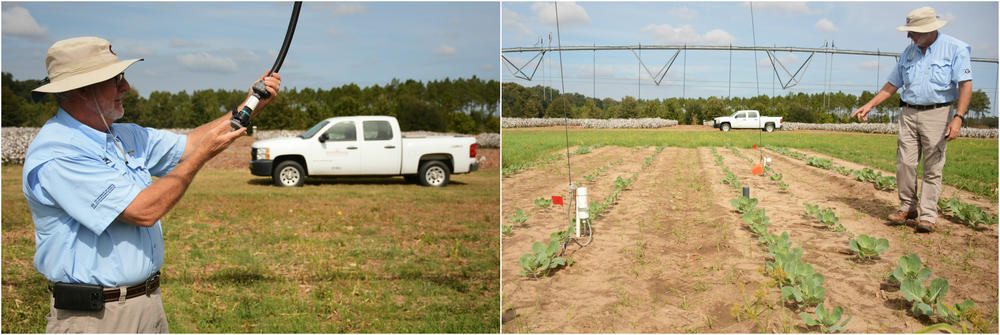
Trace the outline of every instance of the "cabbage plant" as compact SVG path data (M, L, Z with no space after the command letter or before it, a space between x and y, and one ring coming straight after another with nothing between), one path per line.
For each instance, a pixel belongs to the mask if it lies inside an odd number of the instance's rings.
M737 198L731 200L731 204L736 208L739 213L745 213L755 208L758 203L758 199L754 198L748 198L741 195Z
M849 241L849 248L853 251L862 259L870 259L878 256L887 250L889 246L888 240L884 238L876 238L863 234Z
M824 278L821 274L815 273L810 276L801 279L800 285L794 286L782 286L781 291L782 297L786 300L792 300L800 304L807 305L814 305L822 302L826 292L823 286Z
M821 332L825 333L834 332L843 332L847 330L843 328L853 317L850 316L842 322L841 321L843 309L839 306L829 311L825 310L823 303L820 303L816 308L814 317L805 312L800 313L800 318L809 326L819 326Z
M905 299L911 302L912 306L911 310L914 316L918 317L922 315L935 316L934 308L949 290L949 284L947 280L943 278L937 278L931 281L930 286L926 288L919 281L912 279L904 279L901 284L900 290L903 294Z
M923 282L930 278L931 272L930 268L923 267L921 260L917 254L911 252L911 254L903 256L899 259L899 265L889 275L889 279L894 282L900 283L905 279L910 279L915 280L918 282Z
M524 255L520 258L519 262L522 267L521 274L528 277L537 278L548 275L552 271L559 267L567 264L566 259L558 256L561 244L559 240L552 240L547 244L540 242L535 242L532 246L533 253L529 253Z

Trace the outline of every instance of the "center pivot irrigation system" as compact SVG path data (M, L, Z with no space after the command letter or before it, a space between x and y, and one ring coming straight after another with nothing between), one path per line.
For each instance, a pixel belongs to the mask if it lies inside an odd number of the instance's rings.
M269 98L271 96L262 80L253 84L252 88L253 92L251 96L247 98L243 108L239 112L234 112L230 121L233 130L241 128L249 128L252 114L260 100ZM267 75L269 77L274 73L279 71L286 55L296 27L299 14L302 5L302 1L296 1L293 6L291 17L286 32L283 43L272 68Z

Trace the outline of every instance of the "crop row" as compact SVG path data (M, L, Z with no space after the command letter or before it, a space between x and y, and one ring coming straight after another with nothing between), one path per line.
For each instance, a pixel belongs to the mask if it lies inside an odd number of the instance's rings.
M879 190L889 191L897 189L897 179L893 176L885 176L871 168L864 168L860 170L855 170L836 165L829 160L813 156L808 156L801 153L789 150L783 147L767 147L770 149L781 154L800 160L805 160L807 165L834 171L845 176L853 176L856 181L871 183ZM986 212L978 206L961 202L953 196L950 200L939 199L937 208L942 212L975 229L979 229L979 225L997 225L998 218Z
M559 257L563 244L574 232L574 226L570 224L567 229L551 233L548 242L535 242L532 246L532 252L522 255L519 260L522 275L531 278L538 278L546 276L560 267L573 265L572 259ZM616 203L621 193L635 182L638 178L638 172L633 172L631 178L624 179L620 176L616 177L614 190L601 201L588 203L588 214L592 221ZM645 170L655 158L664 148L659 146L652 155L646 158L640 170ZM512 216L507 216L513 223L524 222L527 218L521 209ZM623 159L618 159L598 169L593 175L595 176L605 170L609 166L623 163ZM552 201L542 198L535 200L535 205L544 208L550 206ZM505 234L509 234L509 229L504 226ZM593 177L589 179L585 176L588 181L592 181Z
M573 119L551 118L514 118L504 117L501 121L501 128L508 128L540 127L563 126L565 125L577 127L607 129L630 128L660 128L674 126L678 125L678 121L658 118L617 119Z
M822 299L826 292L822 285L824 278L819 274L814 272L811 266L801 262L802 248L792 248L786 231L780 236L768 233L767 226L769 219L762 208L756 209L757 199L740 197L730 201L739 213L743 213L743 220L767 248L771 260L765 266L766 273L780 283L783 299L798 304L817 304L815 315L800 312L800 318L809 326L819 326L822 332L835 331L844 331L843 327L850 319L840 322L842 310L838 307L828 311L822 307ZM930 278L931 270L923 267L917 254L910 254L900 258L898 267L884 277L892 284L898 285L904 297L911 305L911 313L916 317L938 317L938 323L917 332L921 333L938 330L945 330L953 333L982 332L988 329L988 324L972 301L967 299L959 303L947 304L943 298L950 286L946 278L935 278L926 288L923 283ZM889 240L861 234L855 238L853 233L846 233L851 237L848 246L863 262L877 258L889 248ZM806 203L806 214L813 217L820 223L836 232L846 232L842 224L835 225L839 220L833 210ZM781 180L780 173L771 174L771 180ZM952 206L958 206L957 199L951 198Z

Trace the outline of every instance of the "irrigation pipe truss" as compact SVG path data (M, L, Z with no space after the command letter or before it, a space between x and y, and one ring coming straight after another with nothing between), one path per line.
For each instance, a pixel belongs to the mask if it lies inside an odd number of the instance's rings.
M805 52L876 56L899 57L900 53L840 49L822 48L781 47L747 46L702 46L680 45L626 45L622 46L564 46L560 48L554 47L521 47L505 48L501 50L502 53L523 52L575 51L595 51L618 50L716 50L734 51ZM971 61L975 62L998 63L998 58L971 57Z

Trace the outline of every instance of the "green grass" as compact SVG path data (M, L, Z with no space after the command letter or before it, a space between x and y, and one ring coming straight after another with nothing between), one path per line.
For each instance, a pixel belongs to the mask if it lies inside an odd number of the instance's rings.
M777 146L808 150L894 173L896 169L896 135L851 133L780 131L762 134L756 131L734 131L724 133L716 130L694 131L681 131L668 129L650 130L570 129L569 145L592 145L598 143L628 147L658 145L693 148L714 146L723 147L751 148L755 144ZM947 160L943 173L943 183L990 198L997 197L998 175L998 147L996 139L975 139L959 138L948 143ZM511 167L529 166L550 154L564 152L566 143L564 129L504 129L502 141L503 168L507 172ZM757 159L756 154L746 153L750 158Z
M467 175L453 176L453 184L439 189L404 183L401 177L386 179L340 179L312 180L301 188L269 187L270 179L252 177L246 170L202 170L178 205L162 219L166 249L163 285L164 304L171 332L236 333L498 333L500 328L499 247L499 169L487 169ZM49 301L44 278L33 268L34 232L31 216L21 190L21 166L2 167L3 262L3 333L44 333Z

